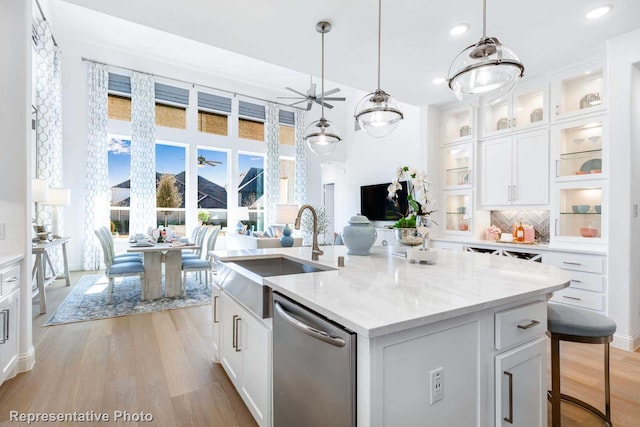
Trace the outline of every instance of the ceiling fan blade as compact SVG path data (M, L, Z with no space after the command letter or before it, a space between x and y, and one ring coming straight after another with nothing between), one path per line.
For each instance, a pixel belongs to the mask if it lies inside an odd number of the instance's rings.
M324 104L320 99L316 99L315 102L321 105L324 105L325 107L330 109L333 108L333 105L331 105L325 102Z
M307 100L306 98L304 99L291 104L288 105L290 106L294 106L303 102L306 102Z
M303 93L289 87L285 87L285 89L289 90L305 98L307 97L307 95Z
M288 97L278 96L277 99L299 99L302 97L298 96L294 96ZM305 99L306 99L306 97L302 98Z
M344 101L347 99L343 97L323 97L323 98L326 102L327 100L332 101Z
M339 92L340 90L339 88L335 88L335 89L330 90L323 93L322 96L325 96L333 94Z
M312 100L308 100L307 107L306 106L306 111L310 111L312 107L313 103L313 101Z

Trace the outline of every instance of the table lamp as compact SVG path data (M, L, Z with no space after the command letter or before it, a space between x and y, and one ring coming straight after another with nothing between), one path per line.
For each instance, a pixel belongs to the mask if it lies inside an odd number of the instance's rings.
M70 206L70 189L54 188L49 188L49 196L45 204L49 205L53 207L52 214L52 233L55 238L60 237L61 230L60 229L59 206Z
M38 207L38 203L46 202L49 197L49 187L47 179L32 179L31 190L31 198L35 205L35 215L34 219L37 226L39 220Z
M238 207L236 213L237 211L238 224L237 222L236 229L237 233L241 233L243 229L244 225L241 221L247 221L250 219L249 216L249 212L248 207Z
M292 231L290 227L289 228L289 223L294 223L296 219L298 212L298 205L294 204L276 204L276 213L275 222L278 224L285 224L285 227L283 229L283 235L280 240L282 247L289 247L293 246L294 240L291 236Z

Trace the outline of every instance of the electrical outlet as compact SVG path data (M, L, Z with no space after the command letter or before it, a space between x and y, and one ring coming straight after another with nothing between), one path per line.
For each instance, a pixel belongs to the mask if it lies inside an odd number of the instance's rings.
M430 372L430 403L432 405L438 401L443 399L444 395L444 390L443 369L444 368L440 367L431 371Z

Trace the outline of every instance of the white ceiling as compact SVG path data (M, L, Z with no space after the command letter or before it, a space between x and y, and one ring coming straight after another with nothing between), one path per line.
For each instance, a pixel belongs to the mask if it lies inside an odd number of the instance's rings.
M183 0L179 2L172 0L64 0L72 3L140 24L261 60L306 74L320 75L320 36L314 28L319 20L329 20L334 28L325 38L326 60L326 78L358 89L370 91L376 88L377 4L376 0ZM427 1L423 0L384 0L383 6L382 59L382 88L404 102L416 105L435 104L454 100L446 84L437 87L431 82L435 77L446 76L450 62L463 48L479 40L482 30L482 0ZM604 55L606 40L640 27L640 0L487 0L487 35L497 37L516 51L526 68L526 75L536 77L548 71L594 55ZM599 20L588 21L584 16L587 11L604 3L613 5L612 11ZM455 23L470 23L470 32L458 37L449 36L449 30ZM264 83L269 86L272 75L263 75ZM281 86L281 79L274 78L273 83Z

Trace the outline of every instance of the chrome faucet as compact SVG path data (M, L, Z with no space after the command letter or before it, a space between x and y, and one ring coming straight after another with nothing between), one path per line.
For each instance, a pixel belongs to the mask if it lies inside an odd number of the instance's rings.
M312 215L313 219L313 227L312 256L312 260L319 261L319 256L323 255L323 251L319 249L317 238L318 231L317 230L317 224L318 220L316 210L310 205L306 204L301 206L298 212L295 222L294 226L296 230L300 229L301 218L302 214L305 209L309 209Z

